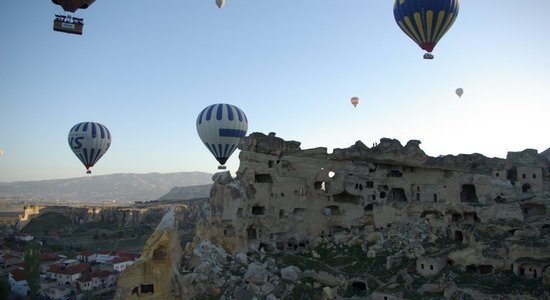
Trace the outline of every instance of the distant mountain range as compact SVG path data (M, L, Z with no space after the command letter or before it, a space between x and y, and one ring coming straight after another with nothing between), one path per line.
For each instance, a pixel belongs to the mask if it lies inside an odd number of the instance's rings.
M164 174L158 173L138 174L130 173L92 176L64 179L33 181L24 181L5 183L0 182L0 198L7 199L21 200L27 203L93 204L124 204L142 201L156 200L178 187L180 197L208 197L213 174L200 172L178 172Z

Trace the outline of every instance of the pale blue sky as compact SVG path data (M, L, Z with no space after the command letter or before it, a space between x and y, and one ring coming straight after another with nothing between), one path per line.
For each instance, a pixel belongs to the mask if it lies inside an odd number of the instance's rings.
M75 14L85 19L84 36L53 32L52 27L54 16L63 10L49 1L2 0L0 5L0 146L5 152L0 159L0 182L65 178L85 176L85 169L67 145L67 134L72 126L83 121L100 122L109 128L113 137L111 148L92 170L93 174L199 171L216 172L218 163L199 140L195 127L196 116L207 105L224 101L239 106L248 116L250 132L275 132L284 139L301 141L303 149L316 147L345 148L360 140L369 146L383 137L399 139L404 144L410 139L420 139L425 152L431 156L477 152L492 157L505 157L507 152L533 148L541 152L550 147L550 137L547 132L550 103L550 0L462 0L457 21L435 48L433 62L422 59L423 51L399 29L394 20L391 0L314 1L310 0L253 1L227 0L224 9L218 9L213 0L106 1L98 0L89 8ZM238 165L238 151L228 160L228 167L234 175ZM352 96L359 96L362 102L355 110L349 101ZM460 100L454 92L457 87L465 88Z

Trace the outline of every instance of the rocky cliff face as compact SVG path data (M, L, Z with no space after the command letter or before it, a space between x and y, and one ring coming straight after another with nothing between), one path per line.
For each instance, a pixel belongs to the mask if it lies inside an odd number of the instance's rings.
M26 224L34 217L49 212L53 212L58 213L70 219L75 224L82 224L92 222L107 222L115 224L119 226L129 226L148 225L152 227L156 226L168 207L175 207L179 209L177 216L178 220L189 222L195 222L198 211L201 205L206 199L202 199L141 203L134 206L114 206L110 207L100 206L85 206L81 207L61 206L43 206L35 205L25 206L24 210L19 222L19 227L22 228Z
M504 296L488 294L484 286L461 282L461 278L481 276L509 277L509 269L521 279L537 280L539 285L527 292L522 285L507 293L509 297L532 299L550 296L550 290L542 288L542 282L550 282L550 214L549 171L547 158L531 149L509 153L506 159L488 158L480 154L428 157L419 146L421 141L411 140L404 147L398 140L384 138L371 149L360 142L346 149L336 149L330 155L325 148L301 150L299 142L284 140L272 134L253 133L241 141L240 166L234 179L229 172L216 173L208 201L198 213L196 239L185 254L181 293L187 297L211 297L227 299L281 299L307 295L315 299L334 299L355 296L376 299L396 299L434 295L452 299L466 298L487 299ZM440 276L437 280L423 281L421 277Z
M547 218L546 202L549 194L545 187L549 181L546 158L529 149L521 152L509 152L507 159L489 158L479 154L436 157L428 157L419 147L421 141L411 140L403 147L399 141L385 138L371 149L359 142L347 149L335 149L333 154L327 154L325 148L301 150L297 141L288 142L273 135L254 133L242 141L240 155L241 163L235 180L228 173L214 176L215 182L208 204L210 215L204 230L206 238L222 244L229 252L244 251L250 247L266 245L283 250L314 245L319 238L341 231L362 230L368 226L379 229L397 224L411 217L424 217L431 214L445 216L442 227L467 223L481 223L496 219L514 219L522 222L534 216ZM540 205L538 209L525 208Z

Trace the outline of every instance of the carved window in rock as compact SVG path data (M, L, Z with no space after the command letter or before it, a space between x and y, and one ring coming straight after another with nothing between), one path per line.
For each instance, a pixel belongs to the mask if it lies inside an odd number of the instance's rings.
M225 227L224 230L224 236L231 237L233 237L235 234L235 229L234 227L230 225L230 226Z
M251 211L252 215L264 215L265 213L265 207L263 206L253 206Z
M392 169L393 170L389 170L391 171L387 173L387 177L401 177L403 176L402 172L398 170Z
M279 219L282 219L286 217L285 211L284 209L280 209L279 214Z
M355 281L352 283L352 287L356 290L360 290L363 291L367 290L367 284L365 282L361 281Z
M254 240L257 239L257 232L255 227L254 226L250 226L247 230L247 235L248 239Z
M471 184L464 184L463 183L462 188L460 195L461 202L466 203L479 203L478 197L477 197L475 185Z
M269 162L268 160L268 168L272 168L274 164L274 161L270 160Z
M366 188L373 188L374 186L374 182L372 181L366 181Z
M373 204L369 204L365 206L364 207L364 211L367 212L372 212L373 210Z
M150 294L154 294L154 284L142 284L141 287L141 294L145 294L149 293Z
M344 203L356 204L360 204L364 199L362 196L358 196L349 194L348 192L344 190L342 193L337 194L333 196L335 202Z
M531 185L528 183L526 183L522 185L522 193L530 193L532 190Z
M402 188L393 188L390 193L388 199L389 201L398 202L407 202L407 200L404 189Z
M480 222L480 219L478 217L476 212L464 212L464 217L465 221L470 222L476 222L474 223Z
M304 218L305 214L305 208L295 208L293 211L293 217L298 218L296 219L300 219Z
M331 205L333 206L328 206L323 208L322 213L323 211L323 215L328 216L339 215L341 214L340 207L335 205Z
M272 178L270 174L256 174L255 177L255 183L273 183Z
M164 245L160 245L154 250L153 255L153 259L156 260L162 260L166 259L167 255L167 247Z

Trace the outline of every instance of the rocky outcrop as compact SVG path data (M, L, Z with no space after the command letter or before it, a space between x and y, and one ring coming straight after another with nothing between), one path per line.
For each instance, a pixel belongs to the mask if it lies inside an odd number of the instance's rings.
M405 292L417 296L443 293L446 298L453 299L472 297L486 299L493 297L469 282L462 284L460 279L468 274L508 276L512 264L516 273L529 280L549 269L550 181L547 159L532 149L509 153L506 159L486 157L480 154L432 157L426 155L420 147L420 140L411 140L403 146L398 140L384 138L370 148L359 141L349 148L335 150L330 155L324 147L301 150L299 142L282 140L274 134L253 133L240 142L240 166L234 178L228 171L214 174L210 196L198 212L196 237L186 250L180 296L191 298L242 299L284 299L307 295L312 299L337 299L350 297L381 299L405 297ZM421 284L418 275L437 279ZM537 272L524 270L535 263L527 259L536 260ZM524 292L515 290L509 297L522 297ZM550 295L539 289L539 297Z
M358 231L371 225L378 229L399 224L410 218L431 215L446 216L439 221L431 219L436 231L445 232L455 227L447 236L454 238L454 232L460 232L467 241L469 234L462 229L463 224L475 224L497 219L514 219L522 222L533 214L545 218L549 215L545 207L549 196L544 184L548 181L546 158L529 149L521 152L510 152L507 159L488 158L480 154L434 157L427 156L419 146L421 141L411 140L404 147L398 140L385 138L370 148L359 142L346 149L336 149L329 155L324 148L301 150L299 142L283 140L273 134L254 133L242 140L240 158L241 164L234 180L227 172L216 174L208 203L208 216L201 230L201 236L225 247L226 251L233 253L264 245L281 250L309 248L318 237L335 236L340 232ZM527 201L534 204L521 204Z
M141 257L132 265L123 271L118 278L117 288L115 299L168 299L181 298L183 292L182 287L182 283L179 271L182 255L182 251L179 238L177 221L175 216L176 212L172 207L164 216L144 247Z

